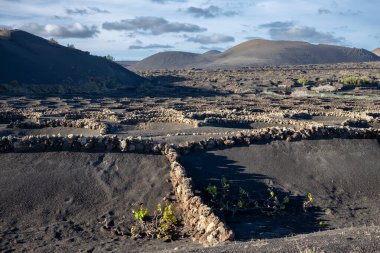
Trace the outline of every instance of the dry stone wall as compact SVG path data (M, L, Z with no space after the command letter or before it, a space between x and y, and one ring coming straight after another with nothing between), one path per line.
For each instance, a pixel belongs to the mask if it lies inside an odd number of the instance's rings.
M2 137L0 140L0 152L35 152L58 151L78 151L117 152L151 153L160 153L163 145L160 143L154 142L150 139L146 139L131 137L125 139L121 139L116 136L90 136L90 137L71 134L67 136L55 135L43 136L45 135L18 137L10 136Z
M182 210L186 228L191 233L193 240L197 241L206 246L213 246L234 238L234 233L213 211L210 207L203 203L202 199L194 193L191 182L191 178L187 177L185 168L180 163L180 156L195 151L213 149L219 146L231 147L236 145L249 144L259 141L284 140L289 141L298 141L303 139L326 138L375 138L380 139L380 129L356 129L345 127L316 127L298 130L283 128L268 128L254 131L250 134L246 134L240 133L229 137L213 138L198 142L189 142L183 145L176 147L167 145L163 152L171 164L171 172L170 172L172 183L177 200Z
M36 122L28 121L21 121L17 120L12 122L7 125L8 128L34 129L39 129L49 127L69 127L89 129L95 130L99 130L99 134L106 134L110 132L109 130L110 128L108 124L89 119L80 119L76 120L64 119L41 119Z
M166 143L154 141L150 138L134 137L120 138L116 136L94 136L72 135L63 136L59 135L41 135L20 137L10 136L5 136L0 138L0 152L58 151L60 150L83 151L90 151L95 150L105 152L127 152L150 153L159 153L163 151ZM304 139L343 138L380 138L380 129L374 128L355 128L347 126L313 126L308 128L298 128L300 129L289 128L271 127L249 131L239 132L233 135L227 136L223 136L195 142L189 142L179 145L172 145L173 148L182 154L186 154L192 151L207 149L211 149L220 146L230 146L241 143L250 144L259 141L285 140L290 141L298 141Z
M173 148L169 148L164 151L164 153L171 164L171 170L170 172L171 180L178 203L181 209L184 220L185 227L191 234L193 240L197 241L206 246L212 246L233 239L234 235L234 232L228 228L226 224L217 216L214 213L212 209L204 203L200 197L195 195L192 187L191 178L187 177L185 169L178 161L178 152Z
M205 117L204 120L199 122L199 126L203 126L213 124L247 124L259 122L281 125L293 125L303 127L321 126L325 125L312 120L314 116L319 116L343 118L348 118L352 121L357 121L378 122L380 118L375 113L367 112L347 112L339 110L335 110L330 112L313 112L298 110L289 110L282 112L271 112L247 114L243 113L242 114L238 114L230 112L224 112L220 114L210 114ZM349 124L344 124L342 121L342 125L347 125ZM351 126L356 126L354 125L348 125Z
M18 120L24 120L25 118L26 117L21 114L10 111L3 111L1 112L0 113L0 123L6 123Z
M145 111L143 110L134 112L132 115L126 115L124 119L119 121L119 123L124 124L131 124L146 122L153 122L176 123L181 123L189 125L193 127L198 127L198 120L188 118L181 112L177 110L171 109L163 109L159 110L155 110Z
M174 192L182 212L186 229L191 235L194 240L199 242L206 246L211 246L219 244L232 239L234 236L234 232L228 228L226 224L217 216L210 207L203 203L202 199L194 193L191 179L186 174L186 170L180 163L180 156L195 151L212 149L220 147L231 147L237 145L248 145L257 142L267 142L275 140L298 141L306 139L351 138L380 139L380 129L368 128L353 128L345 126L336 127L318 126L311 126L313 127L299 129L274 127L238 133L234 135L215 138L209 138L206 140L194 142L190 142L180 145L169 144L156 142L151 139L145 139L133 137L122 139L115 136L107 136L87 137L79 135L70 135L66 136L54 135L50 136L2 137L0 140L0 152L31 152L62 151L66 150L73 151L123 152L142 153L149 153L164 154L169 161L171 166L170 174Z

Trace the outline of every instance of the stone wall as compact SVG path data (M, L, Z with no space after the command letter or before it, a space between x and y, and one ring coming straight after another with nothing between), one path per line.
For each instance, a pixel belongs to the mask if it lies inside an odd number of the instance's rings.
M0 123L7 123L18 120L24 120L25 118L26 117L21 114L10 111L3 111L1 112L0 113Z
M40 119L36 122L28 121L23 121L17 120L12 122L7 125L8 128L34 129L39 129L49 127L69 127L89 129L95 130L99 130L99 134L106 134L110 132L110 126L105 123L90 119L79 119L75 120L69 119Z
M121 139L116 136L107 136L87 137L79 135L74 135L62 136L58 135L46 136L28 136L21 138L9 136L0 138L0 152L33 152L62 151L66 150L71 151L125 152L150 153L162 154L169 160L171 167L170 175L175 194L183 215L185 227L195 241L199 242L206 246L212 246L232 239L234 234L218 216L217 217L211 208L204 204L200 196L196 196L193 190L191 178L187 176L185 168L180 163L180 156L188 154L195 151L212 149L220 147L232 147L236 145L248 145L257 142L267 142L275 140L298 141L306 139L351 138L380 139L380 129L368 128L353 128L345 126L336 127L316 126L298 129L273 127L254 130L247 132L243 132L228 136L219 137L195 142L190 142L180 145L161 143L156 142L150 139L144 139L137 137L129 137L125 139Z
M148 153L159 153L163 151L166 143L154 141L150 138L146 139L139 137L128 137L124 139L116 136L91 136L73 135L63 136L59 135L43 135L19 137L11 136L5 136L0 138L0 152L27 152L60 151L64 150L75 151L129 152ZM179 145L172 145L173 149L182 154L187 154L192 151L207 149L211 149L216 147L231 146L238 144L250 144L259 141L268 141L277 140L298 141L304 139L343 138L380 138L380 129L368 128L354 128L346 126L313 126L308 128L301 128L296 130L292 128L287 128L273 127L241 132L228 136L221 136L200 141L193 142L189 142Z
M212 149L218 147L230 147L235 145L250 144L257 142L267 142L275 140L297 141L309 139L347 138L358 139L380 139L380 129L368 128L353 128L346 126L311 126L313 127L299 129L274 127L260 129L247 132L247 131L228 136L223 136L215 138L209 138L206 140L185 143L178 146L177 149L180 154L187 154L193 151L208 149Z
M252 113L247 114L245 113L224 112L209 114L203 119L205 120L199 122L199 126L214 124L247 124L259 122L281 125L291 125L303 127L320 126L325 125L312 120L314 116L321 116L342 118L342 125L345 118L355 121L379 122L380 117L376 117L375 113L367 112L348 112L340 110L336 110L328 112L321 111L317 112L297 110L286 110L283 112L274 112Z
M173 109L165 109L160 110L147 110L149 111L142 110L136 111L131 115L125 115L123 120L120 120L119 123L124 124L132 124L146 122L152 122L175 123L181 123L189 125L193 127L198 127L198 120L194 119L188 118L180 111Z
M172 185L179 205L181 209L184 220L185 229L191 234L193 240L201 243L206 246L211 246L216 245L225 241L233 239L234 235L233 231L229 229L224 222L220 220L220 218L216 216L210 207L203 203L202 199L193 192L191 178L187 177L185 169L178 161L178 152L173 148L169 148L163 152L171 164L171 169L170 173Z
M144 139L136 137L131 137L124 139L119 138L116 136L95 136L90 137L70 134L69 136L53 135L44 136L46 135L30 136L20 137L8 136L0 138L0 152L38 152L61 151L81 151L86 152L90 151L103 152L124 152L147 153L161 153L163 146L163 144L155 142L149 139Z
M345 127L321 127L317 126L306 129L301 129L297 130L284 128L269 128L258 130L246 135L241 133L233 136L217 138L217 139L212 138L198 142L189 142L183 145L176 147L168 147L164 150L164 154L171 163L171 178L176 197L184 216L184 222L187 230L191 233L193 240L197 241L206 246L212 246L233 239L234 234L220 218L215 215L210 207L203 203L202 199L194 194L192 187L191 178L187 177L185 168L179 162L180 154L188 154L193 151L208 149L225 146L233 146L239 144L250 144L256 141L264 141L279 140L296 141L304 139L323 138L380 138L380 129L357 129Z
M311 128L295 130L288 128L276 128L276 127L257 130L247 134L239 133L235 135L209 139L197 142L189 142L183 145L175 146L166 145L163 153L171 163L171 179L175 194L183 214L186 229L191 233L192 238L206 246L213 246L234 238L234 234L220 218L216 216L212 209L204 203L200 197L196 196L192 188L192 183L191 178L187 177L185 168L180 163L180 158L181 154L185 155L194 151L212 149L219 147L231 147L236 145L249 144L260 141L268 142L274 140L299 141L303 139L348 138L375 138L380 139L380 129L361 129L345 127L322 127L316 126Z

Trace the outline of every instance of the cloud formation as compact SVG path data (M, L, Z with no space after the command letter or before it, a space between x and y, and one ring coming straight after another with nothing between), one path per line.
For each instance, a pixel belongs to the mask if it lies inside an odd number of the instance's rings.
M318 12L319 15L335 14L339 14L341 16L356 16L361 14L363 12L356 10L356 11L351 9L343 10L345 11L334 12L328 9L323 8L319 8L317 12Z
M189 7L186 11L188 13L193 15L194 17L213 18L220 16L233 16L238 14L237 12L233 11L225 11L219 7L217 6L212 5L206 8Z
M87 10L88 9L81 9L75 8L77 9L66 9L66 13L69 15L87 15L89 14Z
M95 7L88 7L88 9L96 13L110 13L110 11L103 9L102 9Z
M151 2L163 4L171 1L174 2L186 2L186 0L150 0Z
M189 37L188 36L187 41L192 42L203 44L215 44L222 43L231 42L235 41L234 37L220 34L214 34L210 35L198 35L194 37Z
M294 26L294 22L288 21L284 22L278 21L274 21L276 22L272 22L264 24L259 25L259 28L263 28L278 29L285 29Z
M27 31L38 35L47 37L66 38L88 38L93 37L99 32L96 26L89 27L85 25L79 23L75 23L71 25L66 26L51 24L42 25L33 23L22 26L21 29L22 29Z
M117 59L140 59L146 57L155 50L124 50L128 40L127 49L131 44L146 48L150 44L169 45L180 51L199 52L201 47L225 47L240 43L253 38L296 40L308 41L314 43L337 44L369 49L379 47L378 23L380 18L376 11L380 8L380 0L365 0L361 1L349 0L341 2L337 0L321 0L310 6L306 0L255 0L251 1L243 0L232 1L222 0L146 0L139 1L127 0L112 0L108 1L92 0L0 0L0 27L19 28L27 27L31 31L48 38L53 36L62 41L55 34L68 39L64 39L64 43L74 43L77 47L97 55L106 55L111 52ZM221 34L233 36L236 42L205 44L199 42L208 43L204 36L210 36L214 34ZM87 26L82 29L69 29L75 22ZM263 27L258 25L271 22L271 26ZM138 39L146 42L140 44L132 42ZM275 21L293 21L291 22L279 22L275 28ZM50 29L47 24L53 24L54 29ZM114 41L110 50L110 40ZM187 41L191 36L193 41ZM288 23L284 27L282 23ZM196 35L205 35L200 37Z
M264 28L269 29L268 31L271 38L275 40L280 40L305 41L313 43L339 44L344 43L345 38L341 37L337 37L331 33L326 33L317 31L315 27L302 26L298 26L292 22L288 22L290 21L284 22L277 21L275 22L260 25L259 28Z
M322 15L325 14L331 14L332 12L330 10L322 8L319 8L318 10L318 14Z
M209 47L205 46L201 46L197 49L209 51L214 51L213 53L217 54L218 52L216 51L219 51L221 53L224 49L225 48L215 47Z
M343 11L339 12L339 15L344 16L356 16L361 14L361 11L356 11L350 9Z
M190 32L201 32L206 31L206 29L194 24L182 23L174 22L170 22L163 18L155 17L143 16L145 17L137 17L133 19L126 19L116 22L106 22L102 24L103 29L107 30L130 31L141 32L156 35L167 33Z
M150 44L145 46L141 45L133 45L128 48L129 49L135 50L146 49L170 49L175 47L169 45L155 44Z
M66 9L66 13L69 15L86 15L99 13L103 14L107 13L111 13L107 10L102 9L95 7L87 7L87 10L86 8L80 9L77 8L73 9Z

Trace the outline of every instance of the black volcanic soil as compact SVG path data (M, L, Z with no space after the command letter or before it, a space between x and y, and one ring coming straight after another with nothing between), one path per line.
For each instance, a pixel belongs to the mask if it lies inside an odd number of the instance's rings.
M74 85L79 90L82 84L92 82L98 82L106 84L111 88L112 85L120 84L124 87L135 87L143 82L142 78L119 65L103 57L93 56L86 52L52 43L42 38L20 30L12 30L5 36L0 36L0 75L0 84L25 85L63 85L61 86Z
M174 247L175 244L162 243L158 240L153 243L145 241L134 241L125 237L118 237L110 231L101 228L103 224L98 222L106 218L114 220L115 225L124 220L128 223L132 220L131 208L141 203L145 203L151 210L171 191L171 185L166 181L169 177L169 168L166 160L163 156L113 153L104 154L92 153L49 152L47 153L22 153L0 154L1 164L0 175L0 251L6 251L68 252L78 251L103 252L108 249L123 249L129 252L159 249L170 247Z
M380 226L371 226L369 227L355 227L318 232L305 235L298 235L298 236L266 240L257 240L246 242L236 243L232 243L215 247L205 248L196 247L177 251L175 252L208 253L236 253L265 252L278 253L276 252L292 253L296 252L313 253L335 253L358 252L362 253L373 252L380 252Z
M247 188L266 190L267 186L273 186L281 197L290 192L292 203L299 205L306 193L311 192L316 200L317 208L306 215L293 208L276 219L254 215L227 220L238 232L237 239L219 247L206 249L186 239L167 244L157 240L143 240L133 241L125 237L115 237L108 231L102 231L98 219L105 215L119 222L123 214L130 220L130 206L140 201L153 205L171 188L167 182L168 164L162 156L126 154L67 153L0 154L0 250L14 248L18 251L54 252L92 251L137 252L309 252L315 248L314 252L380 252L379 235L378 217L379 147L377 141L361 140L322 140L290 143L282 142L229 149L190 155L188 164L197 164L207 172L200 175L222 177L221 171L231 170L223 175L238 179L242 178ZM231 136L238 132L273 126L301 128L303 124L341 125L347 119L368 119L368 126L378 128L380 124L380 62L365 63L256 67L216 71L200 70L144 71L138 72L152 81L153 85L140 90L136 93L115 93L98 96L90 95L6 96L0 88L0 137L11 135L68 134L99 135L100 131L74 127L43 127L38 129L10 128L8 124L15 120L39 122L48 119L71 119L105 123L109 128L108 135L150 137L155 140L178 144L190 141L203 141L211 137ZM339 79L350 76L369 78L372 86L361 86L345 89ZM209 117L217 119L255 119L258 121L213 123ZM289 116L302 111L308 116L287 123ZM344 228L317 232L321 228L315 225L321 220L326 220L327 229ZM197 128L183 120L196 119L203 123ZM311 81L303 87L296 81L303 77ZM195 173L193 179L207 183L207 178L202 179ZM7 118L10 112L15 115L14 119Z
M5 127L0 124L0 137L12 135L17 136L38 135L53 135L51 134L59 135L57 134L65 135L74 134L79 135L81 134L85 136L94 136L99 135L99 130L95 130L79 128L69 127L48 127L40 129L20 129L16 128L10 129Z
M203 191L208 184L218 185L221 178L225 177L230 180L233 187L242 187L250 192L259 199L268 198L267 188L273 187L280 198L290 193L292 204L284 214L272 216L239 214L228 218L227 222L236 232L237 239L263 239L281 237L301 233L309 233L321 229L318 225L320 221L325 221L329 229L356 226L380 225L380 205L378 201L380 194L380 143L375 140L355 140L333 139L331 140L314 140L290 143L286 142L273 142L269 144L260 144L206 152L199 152L183 157L183 163L198 190ZM315 210L305 213L302 209L302 202L308 193L312 193L315 199Z

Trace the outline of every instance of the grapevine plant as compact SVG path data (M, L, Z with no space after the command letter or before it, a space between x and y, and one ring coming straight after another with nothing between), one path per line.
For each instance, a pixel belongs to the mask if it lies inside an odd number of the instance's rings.
M148 210L141 204L138 210L132 209L132 213L135 219L134 224L131 226L130 231L131 236L135 239L144 237L154 239L152 238L162 239L166 241L171 241L175 237L179 236L178 225L178 220L174 213L172 204L167 204L163 206L159 203L151 216Z
M222 177L218 185L208 185L206 188L206 194L212 206L224 214L232 214L232 216L239 212L250 212L255 211L269 215L273 215L286 209L290 202L288 195L282 198L278 197L272 188L268 188L268 194L266 199L254 199L249 192L240 186L238 192L232 192L230 184L226 178ZM306 212L313 206L314 200L311 194L309 192L307 199L303 203L303 210Z

